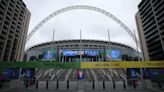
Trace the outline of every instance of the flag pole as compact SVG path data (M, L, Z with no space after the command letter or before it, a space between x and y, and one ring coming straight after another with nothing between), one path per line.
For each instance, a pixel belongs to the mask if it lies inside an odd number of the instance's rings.
M108 42L109 40L108 45L108 49L111 50L110 44L111 46L110 41L110 30L108 28ZM113 78L113 69L111 69L111 75ZM108 60L111 61L111 58Z
M82 43L81 38L82 40L82 33L80 28L80 62L82 62Z
M55 32L55 28L53 31L52 40L51 52L51 56L52 54L53 52L53 45ZM53 56L52 56L51 57L51 63L53 60Z
M51 50L51 61L49 62L53 62L53 45L55 32L55 28L53 31L52 39ZM51 77L51 69L49 69L49 80Z

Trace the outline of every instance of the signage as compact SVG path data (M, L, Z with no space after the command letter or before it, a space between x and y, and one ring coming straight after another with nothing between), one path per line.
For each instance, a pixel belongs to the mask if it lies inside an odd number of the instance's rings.
M59 62L55 61L57 62L0 62L0 68L54 68L59 69L63 68L63 69L80 68L164 68L164 62L162 61L139 61L141 62L133 61L121 61L117 62L115 61L99 62ZM163 71L160 72L163 73Z
M106 50L106 60L121 60L121 54L120 50Z
M132 78L136 78L137 77L136 73L136 69L129 69L130 71L130 77Z
M2 75L0 76L4 79L18 79L19 77L19 69L7 68L6 68L2 70Z
M60 49L59 54L63 54L65 56L74 56L81 55L92 56L96 56L100 54L100 51L98 50L84 50L80 51L74 50L61 50Z
M26 69L25 72L25 78L29 79L32 78L32 71L28 69Z
M56 55L57 57L56 50L54 49L50 50L47 50L43 51L43 55L42 53L43 56L42 61L49 60L54 59L52 60L56 60Z
M64 68L62 69L75 68L79 68L80 67L80 63L78 62L45 62L41 61L43 62L0 62L0 68L54 68L59 69Z
M114 62L110 61L108 62L83 62L79 63L81 64L80 68L163 68L164 66L164 62L158 61L150 61L152 62L148 61L142 61L138 62L134 61L124 61Z

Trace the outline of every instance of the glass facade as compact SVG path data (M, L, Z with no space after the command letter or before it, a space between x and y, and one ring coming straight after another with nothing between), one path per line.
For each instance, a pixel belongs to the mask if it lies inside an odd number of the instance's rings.
M53 48L49 46L43 46L39 47L39 46L35 48L32 48L26 51L26 56L27 56L26 60L29 61L49 61L66 62L76 62L83 61L81 62L96 61L111 61L109 60L115 61L119 61L123 60L128 61L135 61L139 59L140 58L141 60L141 54L136 52L134 49L127 48L118 46L111 46L110 48L107 46L102 47L98 48L93 48L93 46L87 47L89 46L84 47L85 43L82 45L84 46L80 51L80 48L75 48L77 47L72 46L65 48L67 47L58 48L60 47L53 47ZM65 46L67 46L66 44ZM81 57L81 61L80 59Z

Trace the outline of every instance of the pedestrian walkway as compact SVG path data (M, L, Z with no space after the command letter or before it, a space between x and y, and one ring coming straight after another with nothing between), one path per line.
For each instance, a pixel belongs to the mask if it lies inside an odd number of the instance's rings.
M0 90L0 92L67 92L65 91L70 92L109 92L109 90L104 90L100 89L96 90L71 90L57 89L59 90L53 89L30 89L22 88L20 89L14 89ZM123 89L125 90L117 89L113 90L115 89L111 89L110 92L163 92L158 90L143 89Z

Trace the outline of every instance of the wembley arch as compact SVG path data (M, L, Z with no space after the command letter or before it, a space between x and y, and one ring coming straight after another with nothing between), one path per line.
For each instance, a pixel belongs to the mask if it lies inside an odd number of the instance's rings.
M67 11L79 9L83 9L92 10L100 13L105 15L113 20L123 28L131 37L135 42L139 43L139 42L136 38L136 37L125 24L113 15L105 10L92 6L84 5L74 5L76 6L71 6L63 8L54 12L48 16L35 26L33 30L32 28L32 30L29 34L26 39L26 44L32 36L37 30L38 32L38 29L51 19L56 16L62 13Z

